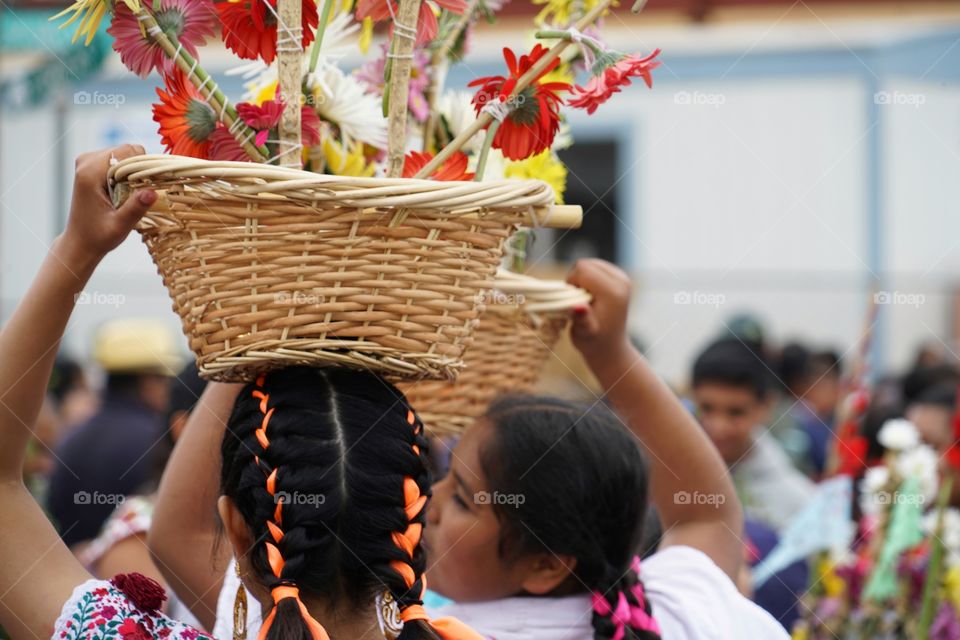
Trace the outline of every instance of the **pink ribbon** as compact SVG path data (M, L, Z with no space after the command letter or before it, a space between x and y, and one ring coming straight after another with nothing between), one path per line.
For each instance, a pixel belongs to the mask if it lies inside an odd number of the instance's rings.
M623 592L618 593L617 604L615 609L600 592L594 592L591 597L593 611L604 617L610 617L611 621L615 626L615 631L611 640L623 640L628 626L637 630L648 631L661 636L661 630L658 623L645 609L646 600L642 583L637 583L631 587L631 592L638 604L634 605L629 602ZM639 577L641 565L639 557L634 557L630 565Z

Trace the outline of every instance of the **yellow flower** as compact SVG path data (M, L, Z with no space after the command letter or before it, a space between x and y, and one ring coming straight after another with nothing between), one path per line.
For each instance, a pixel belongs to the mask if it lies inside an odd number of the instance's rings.
M575 81L575 77L570 64L566 62L562 62L555 69L544 75L540 81L541 83L556 82L571 84L572 85Z
M248 82L245 86L247 91L247 95L251 96L249 102L258 106L262 105L266 101L275 99L278 84L278 80L274 79L263 84L259 84L255 81Z
M111 8L111 0L76 0L73 4L50 18L50 20L56 20L67 14L73 12L72 16L58 27L62 29L73 23L78 19L82 18L70 42L76 42L79 37L85 35L84 45L89 45L99 29L100 23L103 17ZM123 0L128 7L137 15L140 11L140 5L139 0Z
M601 0L533 0L534 5L545 5L535 19L538 25L550 24L565 27L594 8ZM574 7L579 1L579 16L573 16ZM610 7L603 12L605 16L612 7L616 7L619 3L613 2Z
M844 580L836 574L834 565L829 559L825 558L820 560L817 566L818 578L824 589L827 597L837 597L843 595L846 587Z
M363 144L358 142L351 146L348 153L339 142L326 138L323 141L323 150L326 167L326 172L336 175L355 177L370 177L374 175L375 167L373 163L368 162L364 154Z
M947 596L955 609L960 610L960 566L955 566L948 569L944 578L944 585Z
M805 627L801 626L797 626L793 631L791 636L791 640L807 640L809 635L808 631Z
M366 54L372 41L374 23L371 17L367 16L362 20L362 24L359 41L359 47L362 53Z
M552 150L548 149L541 153L521 161L509 162L504 172L505 177L520 179L539 179L549 184L554 191L557 204L563 204L563 195L566 189L567 169Z

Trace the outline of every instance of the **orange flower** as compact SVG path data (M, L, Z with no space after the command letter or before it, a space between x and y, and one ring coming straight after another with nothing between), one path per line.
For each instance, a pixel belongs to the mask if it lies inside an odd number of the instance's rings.
M469 181L474 179L475 174L467 172L468 157L462 152L457 151L428 177L440 181ZM435 155L431 153L422 153L413 151L406 155L402 174L403 178L411 178L423 168Z
M162 142L169 153L199 158L208 159L211 134L215 131L217 124L216 114L182 72L178 70L165 78L166 91L160 88L155 89L161 101L152 107L154 121L158 123Z

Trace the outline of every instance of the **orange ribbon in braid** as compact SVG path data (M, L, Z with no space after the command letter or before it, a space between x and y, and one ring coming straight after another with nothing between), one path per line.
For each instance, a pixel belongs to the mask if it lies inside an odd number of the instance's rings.
M400 609L400 618L405 623L417 620L425 620L443 640L484 640L483 636L455 618L449 617L431 620L422 604L411 604ZM421 494L419 487L414 478L405 476L403 489L404 493L405 510L408 520L412 521L418 517L426 505L428 497ZM404 532L392 532L393 543L403 551L411 560L422 536L423 524L410 522ZM390 566L400 574L409 590L415 585L417 576L409 562L391 561ZM413 428L415 437L421 433L422 425L413 411L408 409L407 422ZM421 575L421 589L417 599L422 601L426 588L426 576ZM420 449L415 443L411 448L419 457Z
M330 640L328 634L320 623L312 617L299 596L299 590L287 579L272 588L271 592L275 605L263 623L258 635L258 640L265 640L268 632L276 617L277 607L281 600L289 598L295 599L302 617L314 640ZM273 521L267 520L266 525L274 543L265 542L268 562L276 578L280 580L285 563L278 546L284 536L282 528L282 511L283 501L282 496L276 498L276 490L278 469L274 468L266 476L266 491L275 499L276 505L273 516ZM262 374L257 379L256 384L261 389L252 391L252 397L260 400L259 408L263 416L260 427L254 432L265 454L270 444L267 431L270 420L274 413L275 407L268 408L269 394L263 390L266 376ZM259 467L262 459L255 455L255 462Z

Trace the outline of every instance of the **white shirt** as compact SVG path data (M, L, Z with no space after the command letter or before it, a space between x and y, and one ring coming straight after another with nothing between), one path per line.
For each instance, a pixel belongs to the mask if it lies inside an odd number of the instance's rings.
M787 632L771 615L740 594L733 582L708 556L691 547L670 546L643 561L642 578L654 617L661 627L663 640L789 640ZM485 602L452 604L429 612L432 617L454 616L492 640L594 640L590 595L578 595L560 598L518 597ZM232 640L233 601L239 582L232 568L226 575L218 603L218 615L213 635L220 640ZM248 638L255 640L259 627L259 606L250 598L252 606L248 612Z

